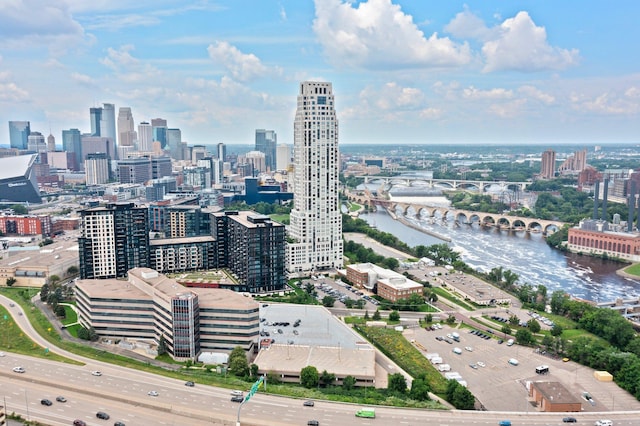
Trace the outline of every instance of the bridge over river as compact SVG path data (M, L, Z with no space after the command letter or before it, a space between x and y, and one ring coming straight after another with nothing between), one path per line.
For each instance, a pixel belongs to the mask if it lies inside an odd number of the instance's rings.
M564 222L494 213L478 212L439 206L430 206L418 203L399 202L375 198L350 192L347 197L352 201L362 204L373 210L377 207L382 207L398 215L407 216L414 214L417 218L426 218L434 221L453 222L460 224L471 224L476 223L482 226L498 227L499 229L532 232L541 232L545 235L553 233L564 226Z

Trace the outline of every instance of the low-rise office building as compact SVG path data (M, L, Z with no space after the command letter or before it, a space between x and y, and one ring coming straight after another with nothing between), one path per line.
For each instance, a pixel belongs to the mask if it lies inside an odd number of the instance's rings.
M369 263L348 265L346 269L347 273L347 279L357 287L364 288L371 290L376 289L376 293L381 297L392 302L408 298L414 294L422 295L424 289L423 285L407 278L403 275L391 270Z
M211 352L230 351L238 345L249 351L257 344L259 329L259 305L251 298L229 290L212 288L187 288L149 268L137 268L129 271L127 279L85 279L76 281L76 296L79 322L86 327L92 327L98 335L105 338L142 340L157 345L164 339L167 352L176 360L196 359L201 352Z

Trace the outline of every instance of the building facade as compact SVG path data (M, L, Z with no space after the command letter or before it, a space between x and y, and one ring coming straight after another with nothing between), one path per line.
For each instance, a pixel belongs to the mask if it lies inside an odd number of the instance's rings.
M221 256L218 261L218 265L228 267L238 278L238 285L236 290L254 293L263 293L283 290L286 283L285 242L285 229L284 225L272 221L269 217L252 212L242 211L226 211L212 214L218 242L218 252Z
M608 224L602 221L588 220L582 220L578 226L569 229L568 234L567 248L573 252L580 252L598 255L606 255L613 258L619 258L635 262L640 261L640 234L636 232L618 232L608 231Z
M151 160L147 157L138 157L132 158L123 159L118 161L118 174L119 182L124 184L128 183L139 184L143 184L149 181L153 178L152 173L153 173Z
M546 179L552 179L555 175L556 159L556 155L555 151L551 150L547 150L543 152L541 162L541 170L540 174L541 178Z
M81 235L78 239L80 250L80 278L87 279L121 278L126 276L129 269L149 266L149 232L148 209L144 207L137 207L132 203L113 203L103 207L98 207L81 210Z
M255 150L265 154L265 164L266 170L272 172L276 170L276 161L277 157L276 153L277 139L277 135L274 130L258 129L255 132Z
M30 121L9 121L9 130L10 144L11 148L20 149L22 150L27 149L28 143L28 138L31 132L30 127Z
M306 81L300 84L294 127L294 169L293 184L294 202L290 217L289 236L294 242L288 244L288 268L290 272L302 272L343 267L343 257L342 222L338 196L340 159L338 145L338 126L331 83Z
M107 183L110 178L110 160L106 153L93 153L87 155L85 162L86 185L98 185Z
M52 235L52 223L51 216L46 215L40 216L4 216L0 216L0 231L4 234L24 236L35 235L39 235L44 237L48 237Z
M156 271L146 268L134 268L127 275L127 281L82 279L76 282L76 296L79 322L86 327L93 327L99 336L120 339L127 339L147 341L157 347L162 339L165 343L167 351L175 360L194 360L202 351L230 351L238 345L249 351L257 342L259 330L259 306L253 299L222 289L186 288Z

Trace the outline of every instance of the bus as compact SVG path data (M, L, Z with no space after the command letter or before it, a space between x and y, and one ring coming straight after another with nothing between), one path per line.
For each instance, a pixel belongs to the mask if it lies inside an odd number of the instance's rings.
M375 410L372 408L363 408L358 411L355 414L356 417L373 418L375 418Z

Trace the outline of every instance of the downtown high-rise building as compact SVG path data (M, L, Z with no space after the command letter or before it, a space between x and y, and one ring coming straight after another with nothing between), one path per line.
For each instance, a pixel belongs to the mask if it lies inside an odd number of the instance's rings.
M294 241L288 244L288 272L308 272L343 267L343 244L341 212L339 206L339 175L338 122L335 111L334 97L331 83L306 81L300 84L294 126L294 172L293 184L294 202L287 235Z
M11 148L20 149L27 149L28 145L28 138L31 132L30 129L30 121L9 121L9 130L10 144Z
M160 142L161 149L165 149L167 145L167 120L160 118L156 118L151 120L152 132L152 137L153 141Z
M113 203L105 206L80 210L81 220L81 235L78 239L80 250L80 279L89 279L121 278L126 277L129 269L149 266L149 232L148 209L144 207L137 207L132 203Z
M131 107L120 107L119 110L117 122L118 140L118 146L132 147L137 137L134 120L132 114Z
M152 151L153 133L152 127L150 123L142 121L138 126L138 138L137 145L138 151L144 152L148 152Z
M544 179L551 179L555 177L556 163L556 152L550 149L543 152L541 159L541 168L540 177Z
M73 159L70 165L70 169L76 171L81 169L81 165L83 157L82 154L82 137L81 133L79 129L70 129L62 131L62 137L63 151L65 151L72 154Z
M277 135L274 130L257 129L255 132L255 150L264 153L265 157L266 170L272 172L276 170L276 155Z

